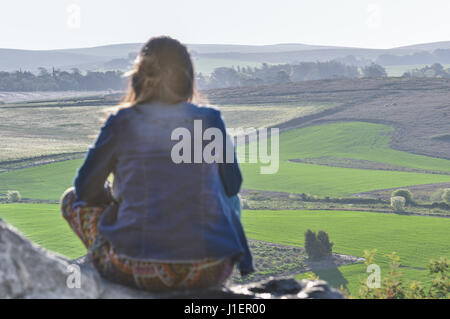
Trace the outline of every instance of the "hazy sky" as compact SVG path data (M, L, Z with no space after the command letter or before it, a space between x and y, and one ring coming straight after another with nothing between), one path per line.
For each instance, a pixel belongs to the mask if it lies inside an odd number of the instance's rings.
M114 43L143 42L153 35L170 35L186 43L266 44L285 43L298 43L383 48L419 43L450 40L450 0L281 0L42 0L0 0L0 48L47 49L85 47Z

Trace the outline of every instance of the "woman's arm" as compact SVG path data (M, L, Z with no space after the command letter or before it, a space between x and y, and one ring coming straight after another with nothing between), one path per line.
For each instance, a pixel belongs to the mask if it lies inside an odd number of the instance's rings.
M219 164L219 174L227 196L231 197L238 194L243 180L240 168L237 159L232 139L233 138L227 135L225 125L219 111L218 114L217 127L221 130L224 136L223 145L224 149L223 154L223 158L224 162ZM229 151L232 149L234 161L231 163L226 163L227 155L227 150ZM231 145L233 147L226 147Z
M117 131L116 116L111 115L107 120L102 128L94 146L90 148L83 164L78 171L77 176L74 182L76 198L76 201L82 201L89 205L101 205L109 203L111 197L105 189L105 182L108 176L114 169L116 158L116 133Z

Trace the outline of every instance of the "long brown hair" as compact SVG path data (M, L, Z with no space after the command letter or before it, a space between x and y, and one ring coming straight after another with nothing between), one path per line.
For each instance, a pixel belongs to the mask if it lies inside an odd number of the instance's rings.
M152 37L143 47L138 56L133 70L127 74L130 78L128 91L125 98L120 106L127 107L143 103L160 102L168 104L175 104L183 102L194 102L198 100L199 96L196 89L193 64L189 53L185 45L181 44L179 41L167 36Z

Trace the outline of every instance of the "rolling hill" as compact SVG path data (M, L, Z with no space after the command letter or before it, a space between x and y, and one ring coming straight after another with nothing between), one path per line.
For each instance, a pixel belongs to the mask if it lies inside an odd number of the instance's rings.
M450 48L450 42L437 42L426 44L419 44L410 46L388 49L353 48L347 47L312 45L293 43L266 45L203 44L187 44L189 49L197 59L218 59L224 61L233 61L224 63L223 66L229 66L233 64L258 63L264 62L271 63L290 63L302 61L324 61L351 55L374 60L380 55L387 53L401 55L408 54L424 50L433 50L437 48ZM56 50L28 50L0 49L0 71L28 70L35 71L40 67L67 69L75 67L85 70L100 69L104 68L104 64L114 59L122 59L127 58L129 53L138 52L143 44L140 43L128 43L124 44L116 44L93 47Z

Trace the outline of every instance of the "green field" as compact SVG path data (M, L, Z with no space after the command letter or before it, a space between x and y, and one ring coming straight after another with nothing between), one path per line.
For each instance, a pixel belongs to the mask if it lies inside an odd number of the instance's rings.
M315 126L290 131L280 135L280 167L277 174L269 175L260 175L260 164L243 163L242 168L244 176L244 187L252 189L301 193L308 193L324 196L342 196L371 190L445 182L450 182L450 175L344 168L289 162L288 159L311 158L325 156L359 159L402 166L412 168L450 172L450 161L392 150L387 146L393 129L384 125L356 122ZM0 173L0 193L4 193L8 190L19 190L24 198L58 200L65 189L72 185L77 170L82 163L82 159L60 162L8 172Z
M378 249L378 256L377 261L382 269L382 274L388 270L388 259L382 255L396 252L401 258L401 265L409 268L402 268L405 278L427 282L429 279L427 270L417 270L412 267L426 268L430 259L442 256L450 257L450 219L442 218L415 216L408 216L380 213L343 211L344 212L314 211L291 211L245 211L243 215L243 221L248 237L287 245L304 246L304 231L309 228L315 231L324 230L328 232L331 239L335 244L333 248L334 252L356 256L362 256L365 249ZM357 292L359 277L366 278L365 267L362 263L316 272L319 276L337 286L344 285L353 293Z
M299 163L288 161L294 159L332 158L362 160L430 171L450 172L450 161L398 151L388 148L393 128L385 125L356 122L346 122L308 127L289 131L280 135L280 167L277 174L263 176L259 172L260 164L242 164L245 188L252 189L305 193L337 197L370 190L444 182L450 182L450 175L366 169L358 169ZM249 210L243 212L243 223L249 238L293 246L303 246L304 232L307 228L327 231L335 245L333 250L338 253L362 257L364 249L378 248L378 262L382 269L382 275L388 271L388 259L383 255L396 251L401 258L402 271L407 279L430 283L426 268L430 259L442 256L450 257L450 219L444 218L350 211L264 210L253 211ZM85 254L86 250L61 217L59 206L55 204L0 204L0 217L16 227L32 240L46 248L75 259ZM8 190L19 190L24 198L57 201L67 187L71 186L83 159L58 162L0 173L0 196ZM365 265L361 263L335 268L315 271L316 275L336 286L344 285L352 294L357 294L359 279L367 277ZM265 115L261 118L271 119Z
M314 126L290 131L280 135L280 166L277 174L269 175L261 175L259 165L247 163L242 165L244 173L244 187L252 189L290 192L297 193L309 193L326 196L341 196L371 190L443 182L450 182L450 176L446 175L375 170L344 168L289 162L290 159L313 158L331 156L335 158L347 158L391 164L411 168L450 172L450 161L393 150L387 146L394 128L385 125L357 122L349 122Z
M19 190L23 198L28 198L48 200L59 200L62 194L68 187L72 186L77 170L81 165L83 160L79 159L54 163L1 173L0 174L0 193L5 193L9 190Z
M428 271L421 269L426 268L430 259L442 256L450 257L450 219L442 218L348 211L340 212L314 211L243 211L243 223L249 238L293 246L303 246L305 229L326 230L335 244L334 252L362 257L363 250L377 248L379 257L377 261L382 269L382 274L387 271L387 260L383 255L396 251L401 258L401 265L409 268L402 268L405 278L429 282ZM80 241L74 234L60 215L59 206L54 204L0 204L0 217L19 229L30 239L46 248L72 258L83 256L86 252ZM353 293L357 292L359 278L366 278L365 266L361 263L315 272L322 278L337 286L344 285Z
M28 238L38 244L50 250L66 256L70 258L76 258L82 256L87 252L84 246L71 229L61 215L60 209L59 205L53 204L2 204L0 207L0 217L21 231Z

